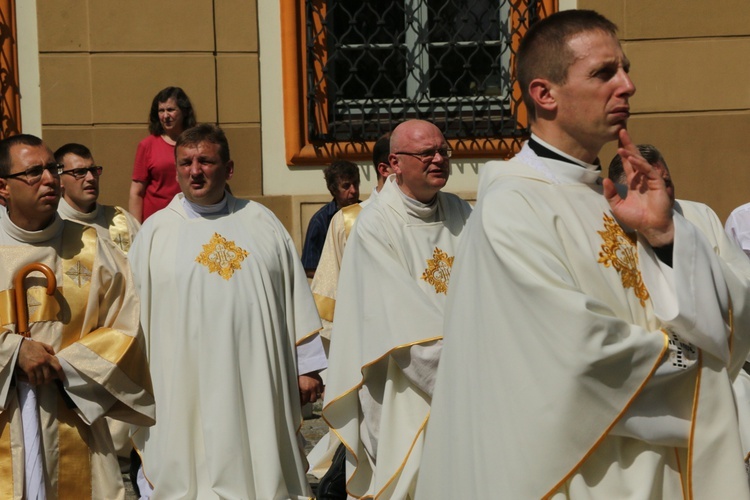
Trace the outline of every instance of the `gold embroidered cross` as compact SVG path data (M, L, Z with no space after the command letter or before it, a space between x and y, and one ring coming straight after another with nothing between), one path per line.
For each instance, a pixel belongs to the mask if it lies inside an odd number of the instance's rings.
M90 281L92 275L91 271L86 268L80 261L76 261L76 263L68 269L65 273L79 288L86 284Z
M433 258L426 261L428 266L424 271L421 278L434 287L436 293L442 293L447 295L447 291L454 257L449 257L447 254L436 247L433 253Z
M211 273L216 272L225 280L229 280L233 275L235 271L241 269L241 262L249 255L247 251L239 247L232 241L228 241L216 232L208 243L203 246L203 250L195 261L207 267Z

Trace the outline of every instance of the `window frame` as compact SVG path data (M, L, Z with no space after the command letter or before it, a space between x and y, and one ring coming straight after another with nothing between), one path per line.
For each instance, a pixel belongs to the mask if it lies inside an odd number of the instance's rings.
M329 162L336 158L345 158L351 160L366 160L370 159L374 141L352 141L312 142L307 139L307 132L309 121L306 99L308 90L307 79L305 0L280 0L283 85L285 152L286 162L290 166L318 165ZM448 139L449 144L454 151L454 158L508 157L520 150L524 137L499 138ZM527 114L520 98L520 88L516 80L513 85L513 103L518 103L517 119L520 124L527 125ZM514 54L522 37L525 33L525 28L520 24L516 10L512 9L511 17L512 25L519 28L512 30ZM545 17L558 10L558 0L539 0L539 15ZM525 0L512 0L516 3L523 3ZM323 4L327 0L315 0ZM511 67L514 62L511 56Z

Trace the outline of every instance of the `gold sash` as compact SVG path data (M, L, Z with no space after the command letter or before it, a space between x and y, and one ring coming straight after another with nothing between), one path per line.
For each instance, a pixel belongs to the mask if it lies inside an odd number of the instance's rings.
M346 238L348 238L355 221L362 209L361 204L353 204L355 205L350 205L341 209L343 214L345 229Z

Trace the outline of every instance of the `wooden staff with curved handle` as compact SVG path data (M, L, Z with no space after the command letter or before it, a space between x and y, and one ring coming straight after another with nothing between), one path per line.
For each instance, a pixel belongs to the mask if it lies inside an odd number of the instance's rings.
M46 293L50 296L54 294L57 286L56 278L54 273L49 266L38 262L28 264L21 269L16 275L14 279L15 310L16 312L16 333L26 337L30 337L29 318L26 291L24 287L24 280L31 272L36 271L42 272L47 279Z

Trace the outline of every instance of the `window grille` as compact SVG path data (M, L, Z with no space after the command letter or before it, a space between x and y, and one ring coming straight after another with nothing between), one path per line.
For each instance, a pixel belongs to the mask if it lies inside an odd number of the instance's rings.
M483 0L306 0L308 138L312 141L370 141L391 130L394 125L408 118L422 118L437 124L447 138L518 137L528 132L516 122L520 95L514 95L511 65L521 30L525 31L537 16L537 1Z

